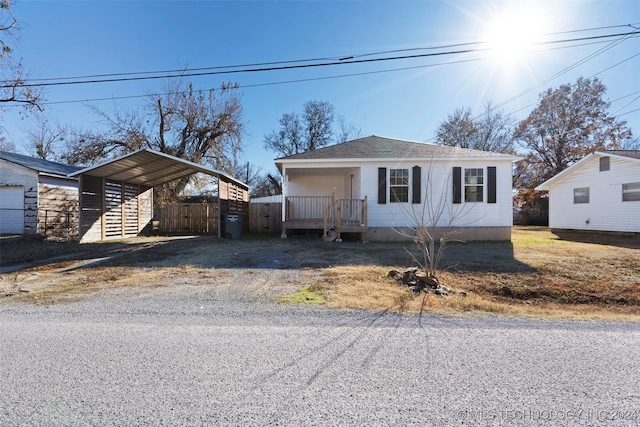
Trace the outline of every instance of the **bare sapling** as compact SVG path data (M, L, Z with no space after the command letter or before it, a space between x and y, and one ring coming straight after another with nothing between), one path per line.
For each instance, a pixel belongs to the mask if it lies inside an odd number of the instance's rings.
M399 203L403 218L400 222L394 220L395 225L393 228L396 233L413 241L419 253L418 255L405 247L405 251L410 255L424 275L417 276L417 268L409 268L403 273L391 272L390 275L416 291L425 290L431 290L437 293L449 294L449 289L440 285L438 278L442 256L446 247L449 242L465 242L459 238L465 227L470 225L479 219L465 221L473 207L472 203L453 204L450 183L452 173L445 170L443 183L435 186L432 166L430 165L428 171L423 180L423 203Z

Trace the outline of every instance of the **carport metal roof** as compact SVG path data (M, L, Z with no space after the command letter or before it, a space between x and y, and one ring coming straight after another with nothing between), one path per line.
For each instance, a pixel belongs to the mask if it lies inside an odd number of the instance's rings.
M246 184L220 171L163 153L145 148L98 165L79 170L68 175L69 177L78 176L82 174L104 178L116 181L123 181L134 184L146 185L152 187L186 177L199 172L214 176L248 189Z

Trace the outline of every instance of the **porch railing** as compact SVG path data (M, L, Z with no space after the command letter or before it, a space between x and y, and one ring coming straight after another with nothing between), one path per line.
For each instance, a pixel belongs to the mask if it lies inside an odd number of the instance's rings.
M333 203L333 196L287 196L285 206L285 221L292 220L322 221L325 208Z
M337 227L338 229L346 227L367 227L367 198L361 199L335 199L334 196L288 196L285 200L285 221L294 221L304 223L315 224L323 226L325 235L329 229Z

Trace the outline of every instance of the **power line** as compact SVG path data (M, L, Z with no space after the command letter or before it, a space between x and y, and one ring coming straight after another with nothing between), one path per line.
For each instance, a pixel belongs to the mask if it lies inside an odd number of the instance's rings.
M220 66L216 66L193 68L186 67L182 69L177 69L116 73L96 74L79 76L65 77L30 79L25 79L24 83L33 82L41 82L67 80L89 79L107 77L159 74L180 73L195 71L216 70L234 68L241 68L270 65L304 62L311 62L331 60L342 60L361 57L382 55L384 54L405 52L427 50L436 50L467 46L480 45L490 43L487 41L470 42L451 44L437 46L412 48L389 50L359 54L342 55L329 57L311 58L277 61ZM594 27L583 29L556 32L541 34L539 37L601 30L608 29L633 27L640 24L623 24L608 26Z
M495 58L497 56L488 56L484 57L444 62L407 67L394 68L390 69L334 75L332 76L315 77L299 79L243 85L239 85L239 89L243 89L297 83L327 80L350 77L379 74L393 72L428 68L487 60ZM143 95L129 95L114 97L94 98L90 99L41 102L43 106L50 105L107 101L142 98L147 98L149 94ZM604 43L604 41L598 41L594 42L584 43L578 45L555 47L541 50L531 51L528 53L535 53L584 46L595 44ZM172 92L156 94L166 96L188 93L186 90L181 92ZM624 62L632 58L628 58L622 61L607 69L607 70ZM202 93L208 91L208 90L194 90L195 93Z
M1 85L0 88L27 87L41 87L119 82L136 81L170 78L195 77L213 75L222 75L242 73L249 73L298 69L323 67L341 65L358 64L432 57L472 53L493 50L490 48L481 48L477 49L467 49L410 55L393 56L380 58L339 60L330 62L324 62L316 64L303 64L260 67L256 68L247 68L228 70L208 71L166 74L162 75L131 77L123 77L66 81L53 81L37 83L26 83L17 85L13 84L9 85ZM594 36L549 41L540 43L540 45L554 44L604 39L615 37L633 36L638 35L640 31Z

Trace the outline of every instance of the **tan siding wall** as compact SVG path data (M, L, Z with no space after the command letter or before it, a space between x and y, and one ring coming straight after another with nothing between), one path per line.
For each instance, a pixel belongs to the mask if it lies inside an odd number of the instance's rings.
M97 177L81 175L81 187L80 204L81 208L80 215L80 242L87 242L98 241L102 239L102 226L101 222L103 197L102 179Z
M49 178L41 178L39 185L39 192L37 216L38 232L47 236L58 236L62 237L77 236L78 224L78 214L79 192L77 182L72 182L65 180L57 180Z

